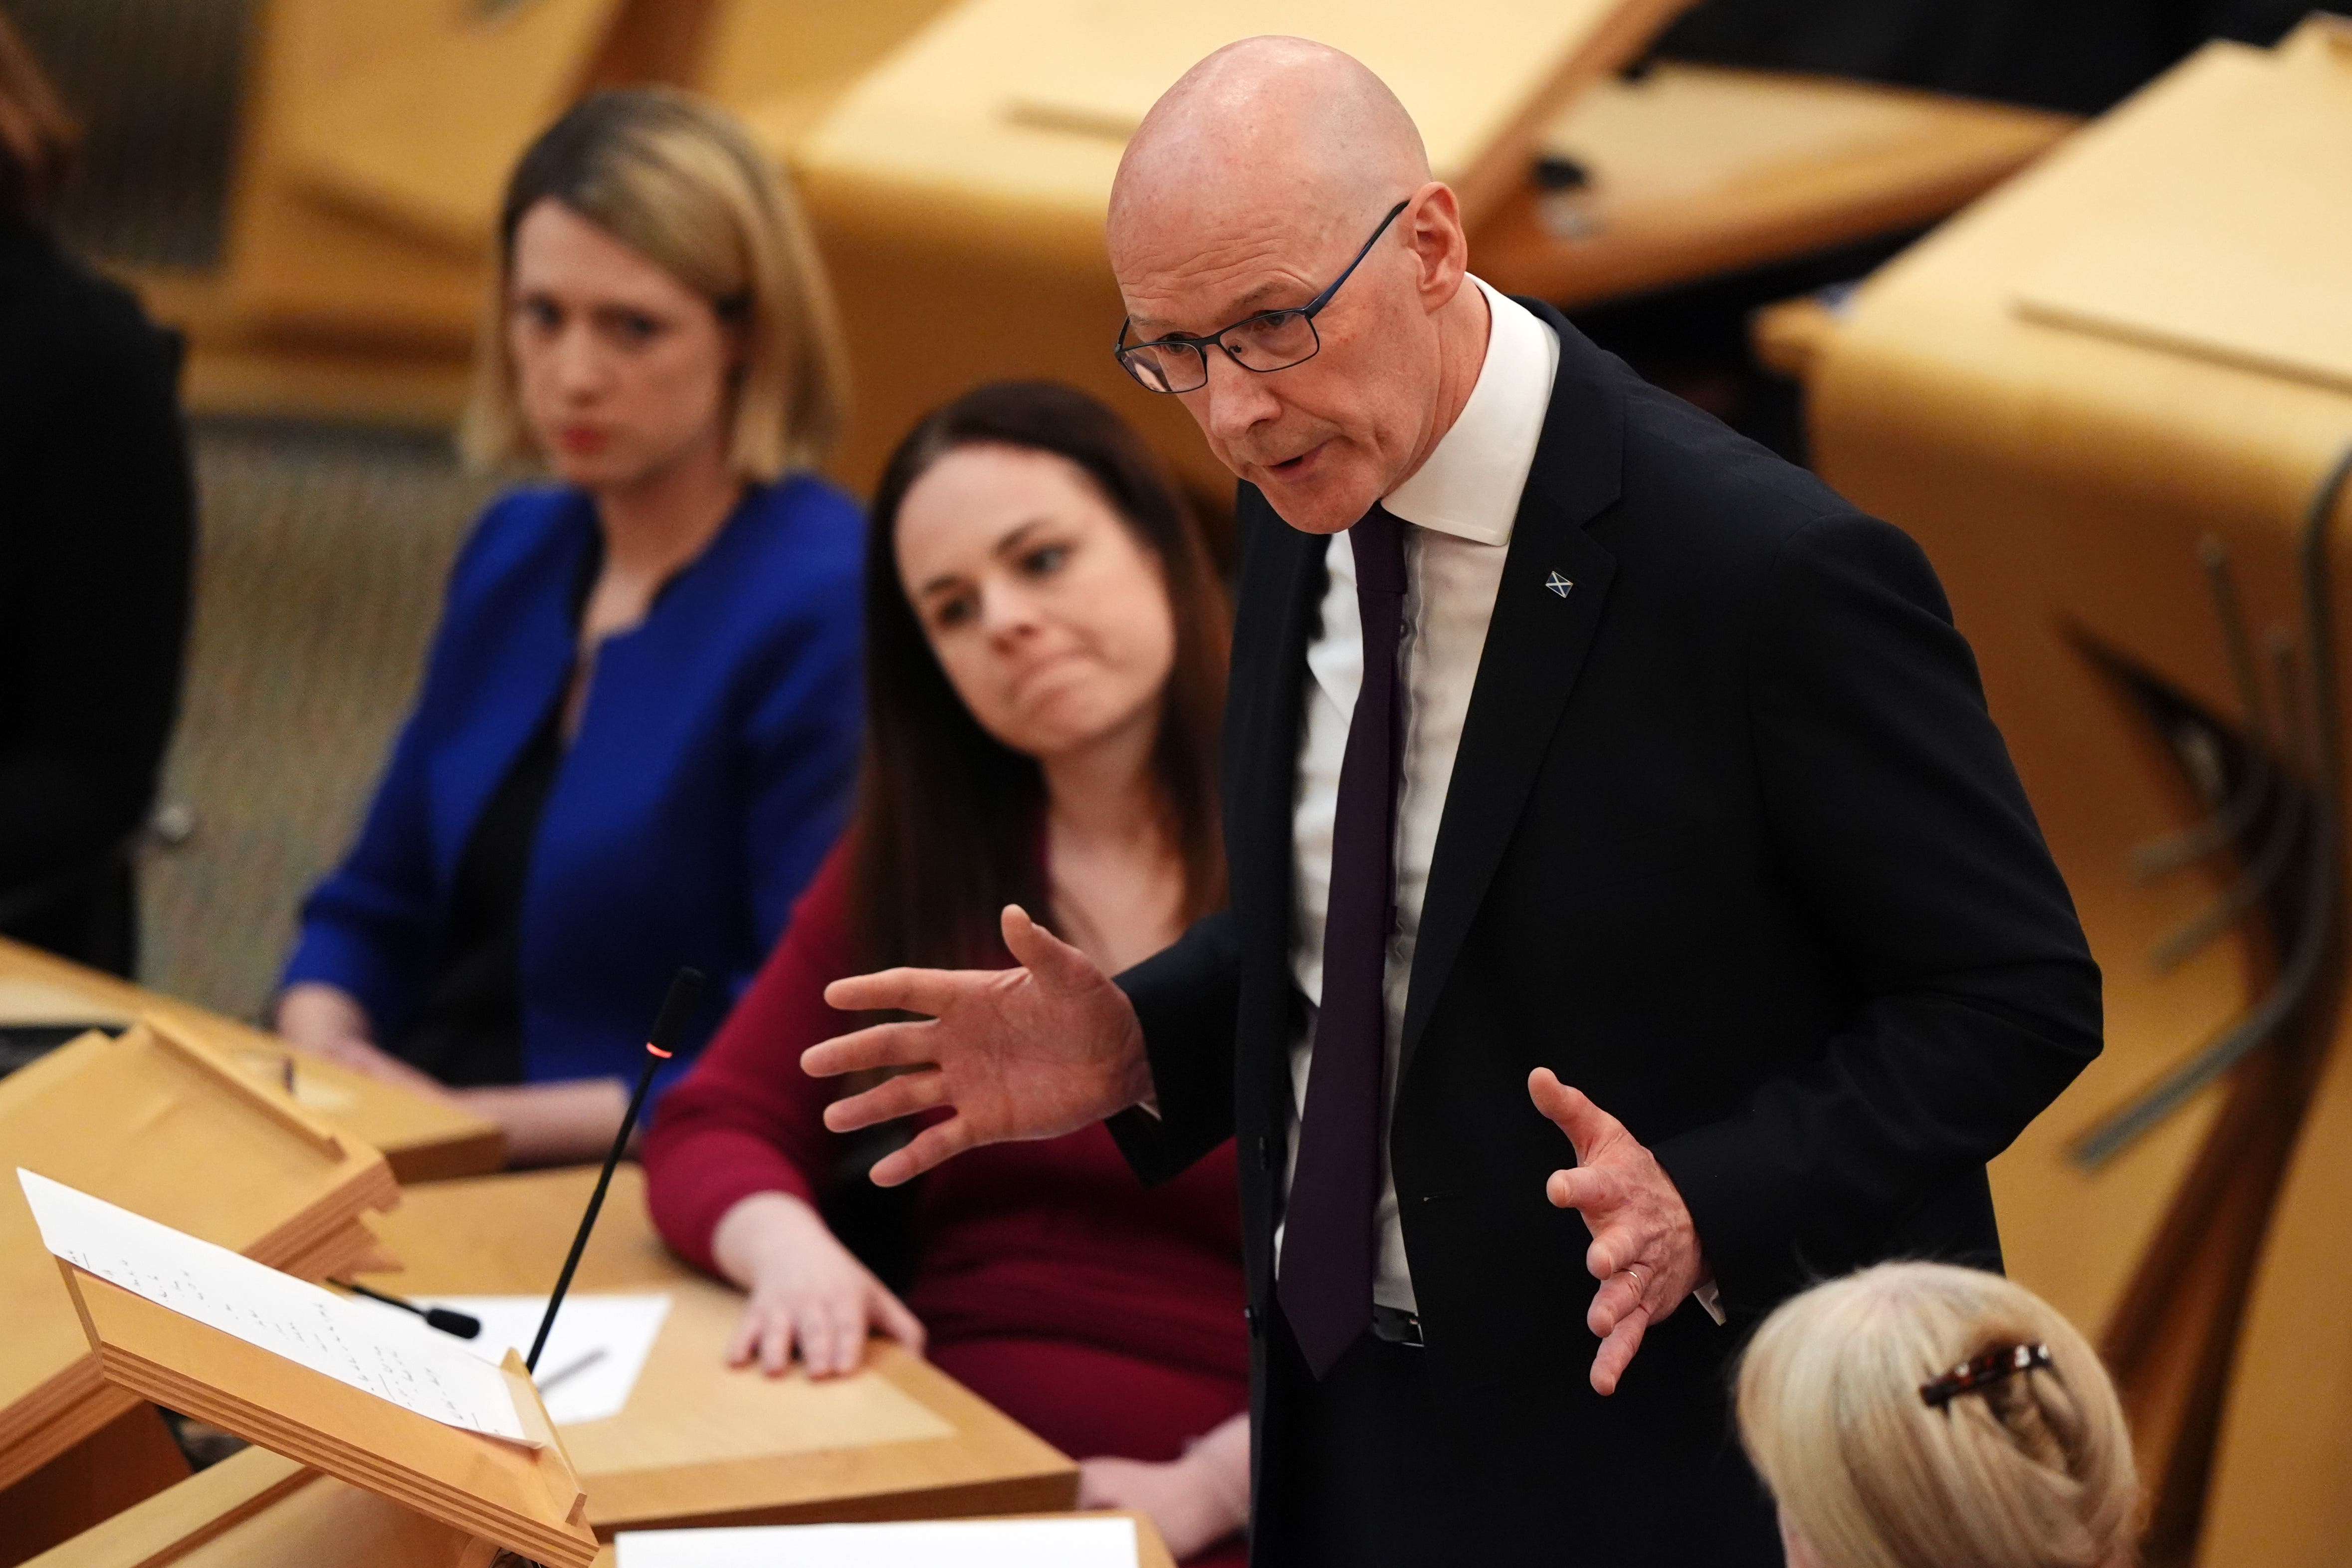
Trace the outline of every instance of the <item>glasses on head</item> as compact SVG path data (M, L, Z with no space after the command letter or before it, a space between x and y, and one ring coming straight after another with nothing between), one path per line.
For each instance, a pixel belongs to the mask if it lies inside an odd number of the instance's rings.
M2053 1371L2053 1361L2045 1343L2020 1343L1997 1347L1920 1385L1919 1394L1928 1406L1942 1408L1961 1394L1980 1392L2013 1375L2036 1370Z
M1123 320L1114 354L1131 378L1152 392L1176 394L1199 389L1208 382L1207 350L1217 347L1243 369L1262 374L1293 366L1313 357L1321 347L1314 319L1326 307L1391 223L1410 204L1410 198L1391 207L1344 270L1312 300L1300 306L1259 311L1204 337L1177 333L1131 346L1125 342L1129 323Z

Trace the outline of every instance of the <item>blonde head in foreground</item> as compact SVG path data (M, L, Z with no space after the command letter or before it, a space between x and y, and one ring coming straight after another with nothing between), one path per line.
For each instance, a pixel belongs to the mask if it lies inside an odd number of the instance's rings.
M1791 1568L2117 1568L2130 1562L2138 1492L2127 1430L2112 1385L2095 1352L2056 1310L2000 1276L1936 1263L1884 1264L1813 1289L1782 1305L1762 1326L1742 1358L1737 1385L1739 1431L1749 1456L1777 1500ZM1922 1386L1981 1355L2020 1345L2047 1345L2050 1365L2013 1373L1933 1405Z

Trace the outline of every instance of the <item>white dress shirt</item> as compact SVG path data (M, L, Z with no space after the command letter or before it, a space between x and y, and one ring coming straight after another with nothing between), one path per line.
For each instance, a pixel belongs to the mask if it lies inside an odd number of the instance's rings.
M1400 671L1403 694L1402 777L1393 853L1397 919L1385 965L1385 1107L1393 1104L1402 1018L1430 868L1451 777L1522 492L1539 438L1559 357L1557 335L1533 314L1474 278L1488 302L1490 324L1485 360L1466 404L1420 469L1383 500L1387 510L1405 522L1406 596ZM1307 1029L1293 1047L1288 1183L1297 1160L1298 1108L1305 1103L1320 986L1337 794L1348 732L1361 680L1362 649L1351 534L1343 531L1329 542L1319 629L1306 653L1309 670L1294 815L1295 888L1291 970L1309 1005ZM1391 1308L1416 1310L1383 1131L1374 1301Z

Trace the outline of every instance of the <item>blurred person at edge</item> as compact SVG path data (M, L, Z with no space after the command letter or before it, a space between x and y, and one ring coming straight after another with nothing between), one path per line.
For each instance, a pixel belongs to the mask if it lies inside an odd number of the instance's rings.
M790 907L839 832L855 769L859 718L858 509L814 472L841 421L840 351L827 287L791 191L735 123L703 101L661 89L629 89L585 99L527 150L509 183L465 447L477 464L537 456L554 481L511 489L490 505L456 563L418 700L351 851L307 900L275 1020L289 1041L353 1068L462 1102L500 1123L515 1164L591 1159L609 1146L648 1026L676 968L691 963L715 981L685 1045L698 1047L781 931Z
M1790 1568L2124 1568L2132 1562L2138 1491L2128 1431L2114 1389L2094 1350L2062 1315L2026 1289L1994 1274L1943 1264L1885 1264L1815 1287L1779 1307L1743 1353L1736 1385L1739 1432L1750 1459L1777 1499L1782 1539Z
M69 171L79 137L74 122L15 26L0 13L0 932L129 977L136 968L138 927L130 845L151 804L177 707L189 607L195 505L186 437L176 397L182 348L176 335L151 324L129 291L96 275L64 250L41 219L44 207Z
M923 419L899 446L877 489L866 564L869 736L856 817L796 910L783 941L693 1071L662 1103L645 1153L656 1222L681 1253L751 1293L730 1356L781 1373L795 1353L820 1377L856 1367L871 1328L928 1352L949 1372L1065 1451L1084 1457L1082 1503L1146 1510L1181 1558L1238 1564L1248 1496L1247 1370L1236 1179L1231 1142L1175 1180L1147 1191L1102 1127L984 1151L922 1183L900 1220L905 1301L850 1253L817 1209L857 1203L874 1144L828 1132L823 1116L841 1089L800 1069L799 1054L841 1026L822 993L838 975L885 964L1005 964L998 916L1009 902L1034 910L1107 969L1125 967L1225 901L1214 774L1227 645L1227 608L1192 519L1139 440L1108 409L1073 388L1018 382L978 388Z

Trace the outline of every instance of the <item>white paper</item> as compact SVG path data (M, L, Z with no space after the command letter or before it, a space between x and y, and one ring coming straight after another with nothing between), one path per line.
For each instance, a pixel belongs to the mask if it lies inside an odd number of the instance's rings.
M19 1167L17 1176L48 1250L95 1276L264 1350L437 1421L510 1441L528 1442L503 1375L418 1321L385 1322L350 1300Z
M1118 1517L1076 1517L1065 1519L1007 1520L696 1529L624 1532L615 1539L618 1568L1137 1568L1139 1558L1133 1521Z
M559 1426L610 1418L622 1413L670 1307L667 1294L571 1294L567 1296L539 1362L536 1375L549 1416ZM509 1347L527 1357L547 1303L544 1296L411 1297L419 1306L446 1308L474 1316L483 1324L480 1335L469 1341L441 1334L447 1342L495 1364ZM415 1321L421 1321L395 1308L362 1300L371 1310Z

